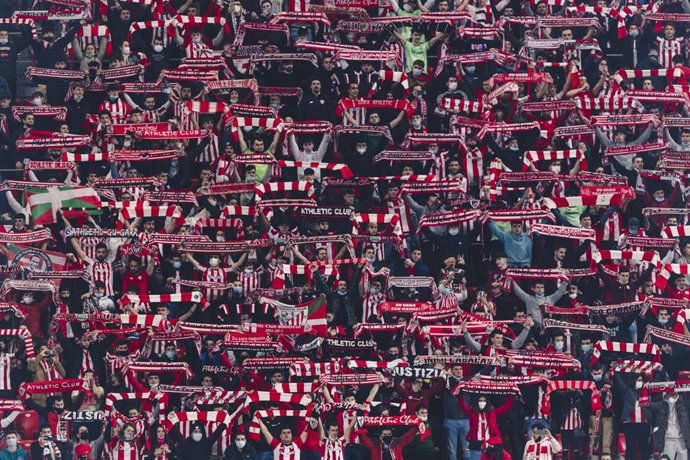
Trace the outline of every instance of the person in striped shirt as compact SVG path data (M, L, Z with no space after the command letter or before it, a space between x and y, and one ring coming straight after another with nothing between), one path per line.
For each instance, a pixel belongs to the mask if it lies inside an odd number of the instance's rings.
M306 441L308 434L307 427L310 425L305 425L305 429L299 436L296 440L293 436L293 432L292 428L285 426L280 430L279 440L275 439L269 430L261 419L259 419L260 427L262 434L273 451L274 460L301 460L301 451Z

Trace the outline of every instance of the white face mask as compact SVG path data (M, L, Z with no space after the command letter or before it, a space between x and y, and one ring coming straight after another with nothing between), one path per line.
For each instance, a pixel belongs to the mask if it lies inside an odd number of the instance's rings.
M217 267L219 264L219 259L214 257L214 258L209 259L209 265L212 267Z
M122 54L125 55L129 55L131 52L131 50L129 46L124 46L122 49Z
M418 417L421 421L426 422L428 418L428 415L418 415Z
M245 268L244 271L245 274L249 274L253 273L253 269L249 268Z
M408 4L405 4L404 6L404 10L407 12L412 12L413 8L412 5Z
M360 154L364 154L366 151L367 150L366 147L364 148L357 148L356 151Z
M158 53L162 52L163 50L163 46L159 44L157 44L153 46L154 51Z
M238 449L243 449L246 445L246 440L240 441L241 440L237 440L236 442L235 440L235 445L236 445Z
M660 203L664 201L665 199L665 197L659 197L655 196L655 201Z
M559 165L552 165L551 167L550 165L550 170L556 174L560 174L561 170L561 166Z
M554 342L554 346L557 351L562 351L564 348L564 342L560 342Z
M577 293L569 293L568 295L570 299L576 299L577 297Z
M421 120L417 121L411 122L411 124L414 128L418 128L417 129L421 127Z
M459 229L455 228L448 230L449 235L454 236L458 235L459 233Z
M412 72L413 76L416 77L420 76L422 73L422 69L413 69Z
M241 11L241 6L239 5L234 5L233 9L234 13L239 14Z
M193 36L192 41L194 44L198 44L201 43L201 38L199 37L194 37Z
M440 293L445 296L449 295L451 292L450 288L444 287L440 289Z
M173 359L176 355L177 354L173 351L166 351L165 354L168 359Z
M635 384L635 389L638 390L642 388L643 386L643 382L641 381L636 381Z
M219 242L225 242L225 237L222 235L220 235L216 237L216 241Z
M191 437L195 442L199 442L202 438L202 434L200 433L193 433Z
M479 409L481 410L485 409L487 403L484 401L479 401L478 404Z
M231 104L233 104L237 103L239 99L235 97L231 97L230 100Z
M42 104L42 98L38 97L37 97L33 99L33 105L36 106L41 106Z
M448 83L448 89L449 91L453 91L457 90L458 86L458 83L456 82L451 82L453 83Z
M677 396L673 396L668 398L669 402L674 403L676 403L678 401L679 397Z

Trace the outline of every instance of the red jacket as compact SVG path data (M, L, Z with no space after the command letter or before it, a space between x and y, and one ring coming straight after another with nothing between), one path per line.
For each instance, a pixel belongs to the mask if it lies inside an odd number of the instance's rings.
M417 433L418 429L417 427L413 427L402 436L393 438L389 446L389 450L391 455L391 460L403 460L402 452L404 447L412 441ZM367 448L371 453L371 460L382 460L384 448L383 443L379 438L371 438L368 436L364 435L360 437L360 444Z
M491 410L486 413L490 436L500 436L501 434L497 424L497 417L502 415L508 411L512 405L513 398L510 396L504 404ZM478 425L479 415L475 410L467 405L463 397L458 397L458 403L460 408L468 415L470 423L469 432L466 438L469 441L478 441Z

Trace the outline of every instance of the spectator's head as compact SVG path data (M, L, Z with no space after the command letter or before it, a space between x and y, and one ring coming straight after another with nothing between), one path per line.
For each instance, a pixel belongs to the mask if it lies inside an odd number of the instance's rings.
M518 235L522 234L523 229L523 225L521 221L514 221L512 222L511 223L511 230L513 234Z
M247 444L247 441L246 434L242 432L239 432L234 434L234 443L238 450L241 450L245 448Z
M12 452L16 451L18 443L19 437L16 431L11 430L7 431L5 435L6 449ZM0 37L2 37L1 32L0 30Z
M281 443L285 444L283 445L288 445L292 443L293 439L293 432L291 428L286 426L282 428L281 427L280 435L279 435Z
M192 425L191 435L190 438L194 443L198 443L202 441L206 435L204 426L197 422Z
M29 112L30 113L26 113L21 116L21 119L25 127L29 128L33 128L35 120L34 114Z
M0 44L3 45L7 44L9 41L9 34L7 30L0 30Z
M660 307L657 312L657 318L660 324L664 326L669 322L671 317L669 308L662 308ZM682 290L686 288L686 284L684 276L679 276L676 280L676 289ZM679 282L680 279L683 282Z
M496 266L499 270L503 270L507 268L508 264L507 263L507 258L506 254L502 252L498 252L494 257L495 264ZM500 280L495 280L498 281Z
M157 387L160 383L160 377L158 374L152 373L150 374L149 374L147 378L147 382L149 386L149 388L153 388Z
M389 428L383 428L381 431L380 438L383 443L387 445L390 444L393 438L393 433L391 429Z
M26 216L22 213L16 213L13 219L14 223L13 224L13 228L17 231L21 231L25 228L26 224Z
M663 29L663 34L665 38L670 40L671 39L675 38L676 30L675 24L671 22L668 22L664 24Z
M350 98L354 99L358 97L359 93L359 84L357 83L349 83L348 87L347 88L347 93Z
M482 394L477 398L475 407L478 412L487 412L491 410L492 409L492 405L487 396Z
M630 280L630 268L626 266L620 266L618 270L618 282L623 285L625 285L629 284Z
M503 347L504 341L504 335L502 331L498 329L493 329L489 335L489 341L491 346L494 347L499 348Z
M425 405L421 404L415 408L415 413L420 420L424 422L428 421L428 413L429 415L428 409Z
M565 351L565 338L563 334L559 333L553 336L553 344L554 348L557 352L561 352Z

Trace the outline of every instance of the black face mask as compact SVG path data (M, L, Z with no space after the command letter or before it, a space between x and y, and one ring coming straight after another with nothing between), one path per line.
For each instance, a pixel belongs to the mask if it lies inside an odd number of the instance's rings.
M81 440L88 441L89 439L89 433L87 432L84 432L80 433L79 437Z
M385 444L390 444L390 443L392 440L392 436L381 436L381 441Z

